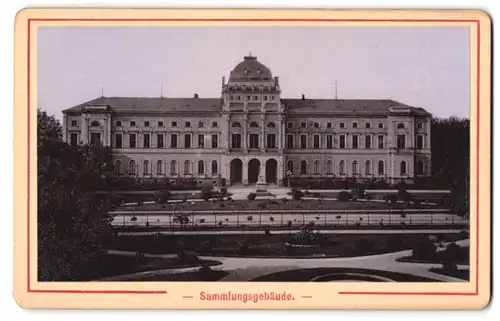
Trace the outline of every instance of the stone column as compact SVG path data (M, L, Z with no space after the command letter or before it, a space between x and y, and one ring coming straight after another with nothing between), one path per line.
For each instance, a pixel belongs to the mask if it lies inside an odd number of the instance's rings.
M245 112L244 116L244 120L243 129L244 129L243 134L243 147L245 151L246 151L248 147L247 140L248 140L247 129L248 123L247 125L248 120L248 116Z
M112 122L111 115L109 114L107 115L106 124L107 125L106 130L107 134L106 132L107 139L106 146L110 146L110 148L112 144L111 124L111 120Z
M260 146L259 146L262 152L266 148L268 147L266 146L265 145L266 140L265 137L265 115L264 113L261 117L261 129Z
M248 165L246 161L247 160L242 160L242 183L245 185L249 184L248 183Z
M81 140L83 144L88 144L88 121L87 116L84 112L82 115L81 128Z

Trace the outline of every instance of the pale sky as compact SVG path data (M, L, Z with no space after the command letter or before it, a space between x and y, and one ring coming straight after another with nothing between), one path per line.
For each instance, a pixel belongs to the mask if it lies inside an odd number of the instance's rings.
M251 52L261 62L271 69L273 76L279 76L283 98L299 98L303 94L310 98L334 98L334 83L338 81L338 98L343 99L391 99L426 110L439 117L469 117L469 43L468 28L464 27L41 27L38 34L38 107L61 119L61 110L101 96L101 86L105 96L131 96L160 97L162 84L164 97L192 97L195 92L201 97L220 98L222 76L226 76L226 82L232 68Z

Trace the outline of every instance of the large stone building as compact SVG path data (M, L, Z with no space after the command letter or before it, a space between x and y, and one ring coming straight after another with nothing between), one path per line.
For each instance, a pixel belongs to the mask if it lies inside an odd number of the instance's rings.
M304 96L300 99L288 99L281 96L279 77L273 77L271 71L253 56L247 56L231 71L228 81L222 78L221 98L202 98L195 94L192 98L140 97L101 97L64 110L63 124L65 140L71 144L87 143L113 146L116 173L126 176L147 177L193 177L199 180L215 180L221 177L232 184L254 184L260 175L269 183L281 185L286 177L309 178L357 177L362 178L383 177L391 181L402 179L410 181L417 177L428 177L431 171L430 114L423 109L409 106L392 100L310 99Z

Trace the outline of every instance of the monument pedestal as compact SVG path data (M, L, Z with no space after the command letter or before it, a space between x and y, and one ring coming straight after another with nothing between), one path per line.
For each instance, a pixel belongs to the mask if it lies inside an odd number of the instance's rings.
M272 194L267 190L268 186L268 184L263 180L262 176L259 176L258 182L256 184L256 196L272 196Z

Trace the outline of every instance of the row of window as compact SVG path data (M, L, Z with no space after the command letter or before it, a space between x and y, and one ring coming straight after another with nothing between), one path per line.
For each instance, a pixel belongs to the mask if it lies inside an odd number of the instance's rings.
M371 160L367 160L364 165L364 172L362 173L359 167L360 165L357 160L354 160L351 165L351 175L373 175L372 164ZM333 167L333 163L330 159L326 162L325 171L322 171L320 167L320 160L313 161L313 167L312 172L315 176L325 172L328 175L332 175L334 170ZM424 162L420 160L416 162L415 174L420 175L425 174ZM304 160L300 162L299 175L307 175L309 171L307 161ZM346 168L346 162L342 160L339 163L337 171L339 175L347 175ZM378 162L376 174L380 175L385 175L385 164L382 160ZM400 161L400 175L408 175L408 166L406 161ZM287 173L292 174L296 173L295 168L295 163L290 159L287 163Z
M169 175L175 175L179 173L178 165L177 161L173 160L168 164L159 159L156 163L156 168L155 175L165 175L169 169ZM128 164L128 175L138 175L138 170L139 164L134 160L130 160ZM152 167L152 163L148 160L144 160L142 166L143 171L143 175L153 175ZM188 175L192 174L192 166L195 164L188 160L186 160L183 165L183 174ZM205 163L203 160L199 160L196 164L197 164L197 174L209 174L206 171ZM124 174L124 165L121 160L116 160L115 164L114 169L117 174ZM210 173L213 175L218 173L219 166L217 161L213 160L210 164ZM169 168L167 169L167 165Z
M91 127L99 127L102 125L97 121L95 120L91 122ZM187 121L183 123L185 128L192 128L192 125L190 121ZM76 120L71 120L71 127L78 127L78 121ZM178 121L171 121L171 127L174 128L178 127ZM122 121L118 120L115 123L116 127L123 127ZM205 122L200 121L198 124L198 128L205 128ZM290 129L294 127L294 122L288 122L286 127ZM218 128L218 122L214 121L211 124L211 128ZM157 127L164 127L164 121L157 121ZM307 128L307 122L300 122L300 128ZM313 128L320 128L320 122L313 122ZM232 123L232 127L241 127L241 123L237 122ZM404 123L399 123L397 126L398 129L404 129L405 127ZM137 127L136 121L130 121L130 127ZM151 127L150 121L144 121L144 127ZM327 128L333 128L333 123L327 121ZM358 122L352 122L352 128L358 128ZM259 127L256 122L250 123L250 127ZM273 122L268 123L267 127L277 127ZM424 124L420 122L417 124L417 128L422 129ZM365 128L372 128L371 123L365 123ZM340 128L346 128L346 124L342 122L339 125ZM384 123L378 123L378 128L384 128Z
M211 146L211 148L217 148L219 147L217 134L211 134L210 145L206 145L206 136L203 134L198 134L198 144L195 148L207 148L207 146ZM142 148L151 148L151 143L152 135L148 133L144 133L142 136ZM165 136L163 133L159 133L155 135L156 137L156 148L165 148ZM114 148L124 148L123 139L123 134L119 133L115 133ZM137 134L133 133L129 134L129 144L128 148L139 148L137 141ZM170 134L170 148L179 148L178 142L179 138L177 134ZM184 148L193 148L192 141L192 134L184 134Z
M252 95L254 96L248 95L244 96L240 95L231 95L230 98L230 100L235 101L241 101L246 99L248 101L257 101L259 100L259 96L257 95ZM269 95L264 95L263 98L264 101L269 101L267 100L273 101L275 100L275 96L273 95L267 96Z

